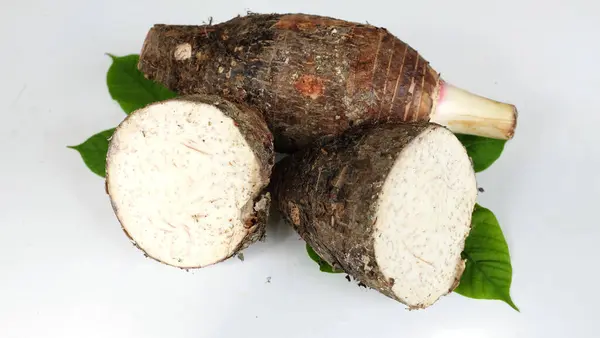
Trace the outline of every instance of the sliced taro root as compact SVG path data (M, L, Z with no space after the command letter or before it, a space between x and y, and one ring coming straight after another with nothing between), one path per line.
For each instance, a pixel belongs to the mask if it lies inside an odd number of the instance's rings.
M390 124L364 128L354 128L340 137L321 141L314 146L289 156L276 164L272 181L276 203L284 217L324 260L336 268L340 268L366 285L412 308L427 308L457 286L465 266L461 253L471 225L471 216L476 202L477 186L473 167L465 149L453 133L444 127L431 123L410 125Z
M273 139L260 113L243 105L233 103L216 96L193 95L155 103L133 112L119 125L110 141L106 167L107 188L114 211L124 230L136 246L157 261L180 268L195 268L204 267L227 259L263 236L270 203L270 194L264 190L268 184L274 160Z

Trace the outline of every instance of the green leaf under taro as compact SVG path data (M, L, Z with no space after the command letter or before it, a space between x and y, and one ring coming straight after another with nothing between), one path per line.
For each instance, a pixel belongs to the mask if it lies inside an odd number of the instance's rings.
M459 285L454 291L466 297L477 299L491 299L504 301L514 309L520 311L512 300L510 294L510 288L512 280L512 269L508 246L496 217L489 209L476 205L472 218L472 229L466 240L463 255L466 259L466 268L463 274Z
M69 146L67 147L78 151L87 167L93 172L101 177L105 177L106 158L109 144L109 139L112 135L115 129L115 128L103 131L92 136L82 143L75 146Z
M345 271L341 270L335 269L326 262L307 244L306 245L306 250L310 258L314 261L319 265L320 271L330 273L341 273Z
M123 110L128 114L151 103L172 98L178 95L156 82L146 79L143 74L138 70L137 66L139 59L139 55L133 54L121 57L108 54L114 60L108 71L106 78L109 92L112 98L117 101Z
M472 159L475 171L480 172L486 169L494 163L500 156L504 148L506 141L502 140L462 134L456 134L457 138L460 140L467 150L468 154Z

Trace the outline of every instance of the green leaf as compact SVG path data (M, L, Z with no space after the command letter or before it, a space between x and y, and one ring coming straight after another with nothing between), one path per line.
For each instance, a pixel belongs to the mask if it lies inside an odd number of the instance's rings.
M502 140L462 134L456 134L457 138L460 140L467 150L469 156L472 158L475 172L480 172L486 169L494 163L500 156L504 148L506 141Z
M463 255L466 259L466 268L463 274L459 285L454 291L468 298L501 300L505 302L518 312L519 310L512 300L510 294L510 288L512 280L512 269L508 246L496 217L489 209L476 205L472 218L472 229L466 240Z
M146 79L143 74L138 70L137 66L139 59L139 55L134 54L120 57L108 54L114 60L107 73L107 84L109 92L112 98L117 101L123 110L128 114L151 103L172 98L178 95L156 82Z
M326 262L307 244L306 245L306 250L310 258L314 261L319 265L320 271L330 273L341 273L345 271L341 270L335 269Z
M105 168L107 152L108 152L109 139L112 135L115 129L106 130L92 136L82 143L75 146L69 146L67 147L78 151L87 167L93 172L101 177L105 177Z

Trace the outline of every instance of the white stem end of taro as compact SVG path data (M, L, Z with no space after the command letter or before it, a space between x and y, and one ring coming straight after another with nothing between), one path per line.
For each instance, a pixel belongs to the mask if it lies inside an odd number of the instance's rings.
M475 135L490 138L507 140L512 138L515 131L518 113L514 105L497 101L471 93L458 87L454 86L443 81L440 81L436 105L435 105L429 121L435 123L445 126L455 133Z

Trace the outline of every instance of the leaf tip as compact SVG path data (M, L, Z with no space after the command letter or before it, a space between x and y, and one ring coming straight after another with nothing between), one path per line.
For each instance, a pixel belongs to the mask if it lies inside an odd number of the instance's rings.
M118 57L111 53L106 52L105 55L109 56L113 61L117 59Z
M520 310L512 300L510 296L508 298L504 300L509 306L515 310L520 313Z

